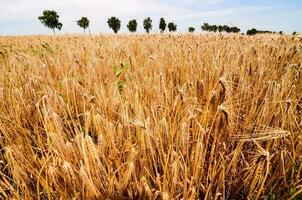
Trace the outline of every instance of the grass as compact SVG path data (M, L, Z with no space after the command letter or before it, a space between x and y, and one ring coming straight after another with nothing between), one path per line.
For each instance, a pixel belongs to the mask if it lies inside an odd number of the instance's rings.
M149 35L90 36L46 36L0 37L0 198L29 199L214 199L302 199L302 138L302 45L301 38L275 35L258 35L253 37L233 35Z

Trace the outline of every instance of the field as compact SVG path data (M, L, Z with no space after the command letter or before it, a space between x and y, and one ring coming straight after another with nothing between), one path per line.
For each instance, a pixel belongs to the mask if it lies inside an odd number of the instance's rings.
M49 36L0 37L0 198L29 199L165 199L301 199L302 183L302 38L277 35L258 35L253 37L238 35L188 35L147 34L143 35L123 35L83 36L79 35Z

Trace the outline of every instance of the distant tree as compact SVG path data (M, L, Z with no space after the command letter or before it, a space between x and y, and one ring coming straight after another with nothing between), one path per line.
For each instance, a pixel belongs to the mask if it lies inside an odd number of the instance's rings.
M223 29L224 31L228 33L232 32L231 31L231 28L229 26L225 25L224 24Z
M195 28L193 27L189 27L188 31L191 33L193 33L195 30Z
M172 22L168 23L168 28L169 32L173 32L177 30L177 25Z
M215 32L217 32L218 28L218 26L217 25L213 25L212 27L212 31Z
M212 32L213 30L213 26L211 25L209 25L207 29L207 31Z
M147 33L149 33L152 28L152 21L150 17L149 17L145 19L144 18L143 25L143 26Z
M247 31L247 35L251 35L262 34L276 34L276 32L274 31L260 30L258 30L254 28L252 29L251 29ZM279 34L283 34L283 32L279 32Z
M82 17L81 19L77 21L77 25L82 28L84 29L84 34L86 31L86 30L89 26L90 21L89 21L87 17Z
M232 33L239 33L241 30L237 27L232 27L230 28Z
M224 29L223 26L219 25L218 27L218 31L221 32L223 32Z
M220 32L235 33L239 33L241 30L237 27L230 27L227 25L211 25L207 23L204 23L201 27L201 28L203 31L216 32Z
M282 35L283 35L283 31L280 31L279 34Z
M165 30L167 25L164 18L162 16L160 19L159 28L161 33L163 33Z
M127 27L130 32L136 32L137 28L137 22L134 18L132 21L131 19L128 23Z
M257 30L254 28L249 30L248 30L246 34L249 35L256 35L257 34Z
M297 32L296 31L291 34L293 35L297 35Z
M109 27L110 28L115 32L113 33L118 33L118 32L120 29L121 25L121 21L116 17L110 17L107 22Z
M54 35L55 33L55 29L61 30L63 25L59 21L59 16L56 11L50 10L44 10L43 13L43 15L38 17L38 18L44 26L45 26L53 30Z
M204 31L208 31L209 29L209 24L208 23L204 23L201 27L202 30Z

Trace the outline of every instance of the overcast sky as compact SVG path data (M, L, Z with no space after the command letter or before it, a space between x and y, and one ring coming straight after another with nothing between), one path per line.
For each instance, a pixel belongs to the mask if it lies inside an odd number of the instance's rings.
M0 35L41 34L50 34L53 32L43 26L37 18L42 14L43 10L50 9L56 10L60 16L60 20L63 24L62 34L69 33L80 33L83 31L76 25L76 21L82 16L86 16L90 19L91 23L90 29L92 33L107 33L111 32L107 25L107 18L111 16L116 16L120 18L122 22L121 32L126 32L126 24L129 20L134 18L138 20L139 25L137 30L142 31L142 22L145 17L150 16L153 21L153 32L158 32L158 23L160 17L165 17L168 22L173 21L178 25L178 32L187 32L188 26L194 26L197 31L201 31L200 25L205 22L221 25L237 26L244 31L250 28L262 29L276 31L283 31L289 33L295 31L302 32L302 0L0 0Z

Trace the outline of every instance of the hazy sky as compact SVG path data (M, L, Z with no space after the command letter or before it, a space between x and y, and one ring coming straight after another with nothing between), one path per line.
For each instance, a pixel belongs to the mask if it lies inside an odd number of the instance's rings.
M57 11L60 16L60 21L64 24L61 33L81 33L82 31L76 24L76 20L82 16L87 16L91 21L90 29L92 33L107 33L111 32L107 25L107 18L111 16L118 16L122 21L121 31L126 32L126 23L131 19L136 18L139 24L138 29L141 33L142 29L142 22L145 17L150 16L153 21L153 31L158 31L158 21L161 16L165 17L167 21L174 21L178 26L178 32L187 32L188 26L193 26L200 32L200 25L205 22L221 25L237 26L244 31L252 27L276 31L283 31L289 33L295 31L302 32L302 0L201 0L0 0L0 35L39 34L51 34L52 32L43 26L37 18L46 9L53 9Z

